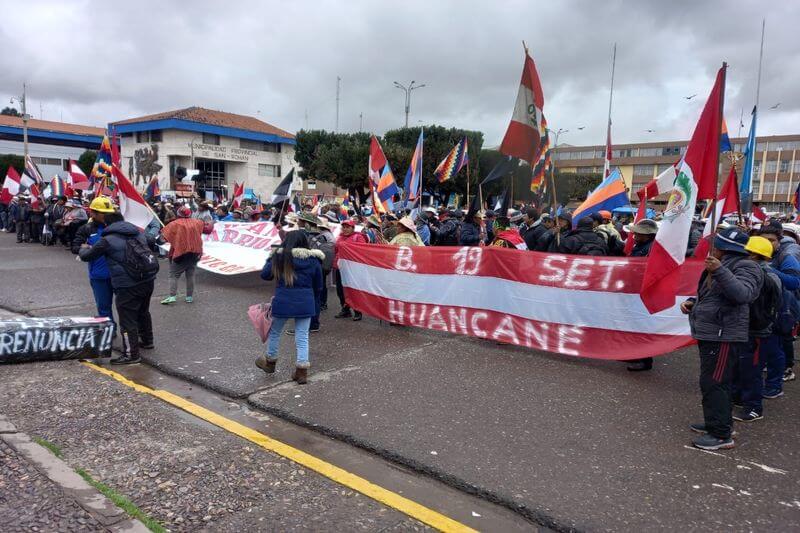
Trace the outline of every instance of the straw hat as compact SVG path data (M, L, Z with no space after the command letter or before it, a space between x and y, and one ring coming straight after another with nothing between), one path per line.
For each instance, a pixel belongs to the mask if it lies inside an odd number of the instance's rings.
M404 216L399 220L399 224L411 231L415 233L417 232L416 224L413 221L409 216Z

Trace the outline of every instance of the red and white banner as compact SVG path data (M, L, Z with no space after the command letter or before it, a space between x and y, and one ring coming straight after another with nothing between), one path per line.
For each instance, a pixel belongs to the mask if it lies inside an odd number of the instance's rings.
M596 257L526 252L490 247L397 247L386 245L342 244L340 248L339 263L348 304L353 308L380 319L400 324L483 338L567 355L616 360L633 359L660 355L692 343L687 317L680 312L678 304L654 314L648 313L639 296L647 258ZM688 260L681 268L678 295L695 295L703 261Z
M225 275L241 274L251 272L260 272L269 256L273 245L279 245L281 241L277 227L271 222L215 222L213 230L210 234L203 234L203 255L198 264L200 268L215 273ZM341 225L332 225L331 230L335 237L340 233ZM297 228L286 227L286 231Z

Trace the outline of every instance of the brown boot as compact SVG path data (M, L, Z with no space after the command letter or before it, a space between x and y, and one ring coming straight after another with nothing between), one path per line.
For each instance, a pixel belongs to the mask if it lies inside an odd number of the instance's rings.
M276 361L267 360L265 356L258 356L255 362L256 366L261 369L266 373L271 374L275 372L276 368Z
M299 384L306 384L308 375L308 368L299 368L298 366L295 370L291 378Z

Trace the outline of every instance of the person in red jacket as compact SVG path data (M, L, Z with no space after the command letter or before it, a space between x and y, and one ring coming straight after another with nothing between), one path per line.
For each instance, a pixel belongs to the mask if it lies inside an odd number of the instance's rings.
M202 234L209 234L213 229L213 221L209 223L197 218L190 218L192 213L190 208L186 204L177 210L177 218L166 225L162 231L162 235L170 244L169 258L170 262L170 295L160 303L166 305L176 302L178 280L184 272L186 276L186 296L185 300L188 304L193 302L194 276L196 266L202 256L203 249Z
M335 252L333 266L335 277L336 288L341 307L341 311L334 318L348 318L352 317L353 321L358 321L362 319L362 314L358 311L352 311L345 301L345 297L341 274L338 266L340 251L340 246L342 242L355 243L368 243L363 234L355 231L355 221L351 219L341 222L341 232L335 244L334 248Z

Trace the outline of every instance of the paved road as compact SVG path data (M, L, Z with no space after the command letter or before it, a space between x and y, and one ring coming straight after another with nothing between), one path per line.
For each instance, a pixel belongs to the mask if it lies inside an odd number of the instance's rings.
M165 308L157 304L167 285L162 275L152 307L157 328L157 348L147 359L165 371L192 379L224 393L249 398L254 405L350 441L507 504L552 527L597 530L785 530L800 527L800 459L796 450L797 430L792 414L798 410L798 384L788 384L786 397L767 403L767 419L738 428L738 449L720 455L691 450L687 424L700 418L696 353L690 348L658 359L653 373L629 374L621 363L588 361L407 328L391 327L368 318L360 323L332 319L336 305L323 318L323 331L312 335L312 383L301 388L287 382L292 340L286 336L278 375L270 378L252 369L252 358L261 348L244 317L246 306L268 296L268 286L254 275L227 278L202 273L195 304ZM8 236L0 235L0 276L26 279L35 264L42 279L36 289L21 283L0 287L0 305L39 314L55 314L60 306L91 313L91 299L82 269L67 253L38 246L17 247Z

